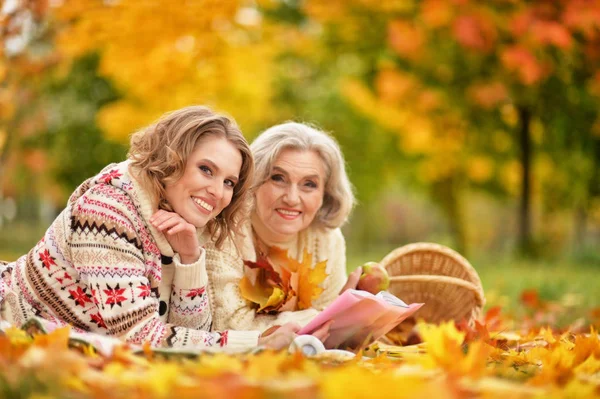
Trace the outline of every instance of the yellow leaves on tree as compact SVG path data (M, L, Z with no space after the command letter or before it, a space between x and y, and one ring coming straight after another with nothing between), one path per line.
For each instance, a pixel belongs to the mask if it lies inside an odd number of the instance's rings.
M246 273L240 283L240 289L242 296L257 306L257 312L264 313L272 313L307 309L311 307L314 299L318 298L324 289L321 285L327 276L326 271L326 261L318 262L313 265L313 256L304 249L301 262L287 256L287 251L277 247L271 247L267 258L259 257L256 262L245 261Z
M100 72L114 81L124 94L120 100L105 107L98 116L98 122L108 136L116 140L126 140L131 132L155 119L166 111L197 103L205 104L234 115L244 129L255 127L269 118L272 114L273 60L281 43L270 39L271 33L256 11L247 7L245 2L234 0L206 0L189 2L184 6L173 6L168 0L157 0L149 2L101 2L94 0L75 0L56 7L53 11L64 26L58 39L59 50L68 57L75 57L90 51L97 51L101 54Z

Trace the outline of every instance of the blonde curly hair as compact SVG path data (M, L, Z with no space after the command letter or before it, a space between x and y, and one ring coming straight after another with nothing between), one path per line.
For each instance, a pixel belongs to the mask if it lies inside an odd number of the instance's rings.
M225 138L238 149L242 157L242 163L238 182L235 186L231 202L223 211L207 224L207 228L216 246L220 247L226 238L239 231L239 221L247 215L247 198L252 179L254 168L253 157L247 142L234 120L226 116L217 114L208 108L201 106L190 106L163 115L158 121L132 134L128 156L131 161L131 168L137 172L136 176L143 186L152 194L160 209L173 211L165 196L165 184L176 182L183 176L188 158L202 139L209 135Z

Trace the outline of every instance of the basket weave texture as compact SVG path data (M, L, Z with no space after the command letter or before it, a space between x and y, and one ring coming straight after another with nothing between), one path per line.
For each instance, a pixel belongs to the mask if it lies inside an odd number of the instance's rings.
M389 253L380 263L387 270L390 277L390 286L389 291L407 303L422 303L426 304L415 314L415 318L421 318L430 323L438 323L450 320L458 322L465 320L470 324L479 317L485 302L483 288L479 277L476 271L466 259L455 251L442 245L431 243L414 243L396 249Z

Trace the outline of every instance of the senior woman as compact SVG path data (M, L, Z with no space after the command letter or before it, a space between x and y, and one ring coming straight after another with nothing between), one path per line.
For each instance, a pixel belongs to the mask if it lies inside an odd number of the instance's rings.
M258 331L237 332L233 331L209 332L211 321L211 303L206 293L207 277L203 245L207 242L218 247L237 229L254 168L252 156L247 143L234 121L200 106L191 106L170 113L132 136L128 160L108 166L97 175L83 182L70 197L66 207L49 228L42 239L30 252L13 263L1 265L0 295L3 319L18 327L34 316L54 326L70 325L77 331L113 336L134 344L149 342L154 346L189 347L218 346L236 349L253 347L260 344L277 348L285 346L293 339L297 326L289 325L279 335L260 339Z
M335 140L327 134L307 125L299 123L285 123L270 128L261 134L251 145L255 161L254 194L251 217L244 227L243 235L236 235L233 240L227 240L221 250L211 245L207 246L207 269L209 277L209 292L214 303L213 328L257 329L261 330L289 322L305 325L321 310L335 299L343 289L355 286L360 274L360 268L346 280L345 241L339 227L346 221L355 201L345 167L343 156ZM295 308L274 314L261 314L253 304L244 298L239 286L247 271L244 266L244 260L253 262L271 256L274 250L278 252L287 251L287 257L300 262L307 253L312 257L312 267L325 261L326 279L321 283L322 293L312 301L310 308L301 310Z

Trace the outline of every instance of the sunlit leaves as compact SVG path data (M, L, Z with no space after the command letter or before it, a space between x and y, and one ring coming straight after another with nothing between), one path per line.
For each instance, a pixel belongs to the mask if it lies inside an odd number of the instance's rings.
M267 26L261 23L260 15L239 1L217 1L207 0L191 2L184 7L174 7L166 0L135 3L109 3L90 0L77 0L57 7L54 12L65 26L58 40L59 50L68 57L76 57L91 51L99 51L101 55L101 73L115 82L124 95L123 99L103 109L98 118L99 125L115 140L125 141L131 132L155 119L167 110L174 109L193 103L203 103L234 114L243 127L253 126L269 118L270 109L273 58L280 43L275 40L268 40L271 34Z
M118 347L112 356L104 357L88 352L68 348L68 329L61 329L47 335L36 335L33 339L21 330L9 329L6 336L0 336L0 383L4 391L27 396L44 393L53 397L103 397L146 398L185 397L213 398L226 396L234 399L280 397L364 398L392 396L400 398L431 397L539 398L591 398L596 397L600 383L600 343L596 329L583 334L561 333L547 328L521 335L512 332L490 333L491 341L484 334L468 340L468 334L449 323L434 326L419 322L417 329L425 342L418 345L403 347L375 344L374 351L350 360L336 360L334 355L309 359L298 353L265 351L235 355L224 353L207 354L185 359L173 353L168 359L155 353L149 347L137 356L126 347ZM492 330L502 316L498 307L487 312L478 328L483 331Z

